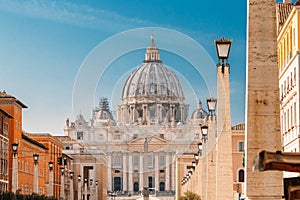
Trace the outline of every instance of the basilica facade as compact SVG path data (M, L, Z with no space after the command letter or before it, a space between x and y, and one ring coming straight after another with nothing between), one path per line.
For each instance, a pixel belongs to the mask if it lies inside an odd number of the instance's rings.
M81 154L95 159L75 159L74 164L78 167L74 168L75 175L80 175L88 180L97 180L99 175L96 165L99 159L106 165L106 177L101 179L106 181L107 192L116 192L129 195L139 192L143 187L152 188L158 193L175 194L175 160L177 156L198 152L197 143L201 141L200 126L206 124L208 113L203 109L200 101L197 109L189 117L189 105L185 104L185 96L179 80L175 73L169 68L163 65L158 48L155 45L153 35L149 46L146 50L145 58L142 64L131 72L120 95L121 103L116 107L117 115L116 120L110 111L109 102L105 97L101 99L99 105L92 110L90 118L86 120L80 113L73 123L67 119L64 130L65 138L70 138L63 141L65 152L76 158Z

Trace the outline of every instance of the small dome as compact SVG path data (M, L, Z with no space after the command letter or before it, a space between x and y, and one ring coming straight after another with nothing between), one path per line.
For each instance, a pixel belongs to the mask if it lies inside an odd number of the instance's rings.
M198 109L195 110L192 114L191 119L197 120L198 118L198 120L201 119L206 119L208 115L208 114L204 109L203 111L202 103L200 100L198 104Z
M113 117L110 111L109 110L109 104L107 98L102 98L100 101L100 109L97 113L96 115L96 119L105 120L109 120L107 119L113 120Z

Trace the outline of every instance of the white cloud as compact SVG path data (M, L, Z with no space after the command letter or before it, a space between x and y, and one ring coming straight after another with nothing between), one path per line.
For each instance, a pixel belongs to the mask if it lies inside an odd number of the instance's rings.
M21 0L0 0L0 10L7 12L14 13L19 15L43 19L80 26L103 30L110 32L114 32L127 29L133 28L139 26L158 26L154 23L136 18L131 18L119 15L118 13L101 9L96 9L88 6L75 4L68 2L41 1L35 0L23 1Z

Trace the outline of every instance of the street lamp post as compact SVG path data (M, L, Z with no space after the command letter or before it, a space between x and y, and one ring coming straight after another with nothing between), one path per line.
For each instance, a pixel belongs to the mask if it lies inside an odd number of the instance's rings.
M81 186L81 175L78 175L78 200L81 200L82 199Z
M228 199L232 198L232 193L233 189L232 182L233 178L232 171L232 142L231 129L230 106L230 85L229 81L230 67L228 61L232 40L228 40L224 38L215 41L218 59L217 68L218 84L218 93L217 100L218 98L217 119L217 126L216 133L217 131L216 156L216 186L215 184L216 192L215 199Z
M63 166L61 169L61 186L60 199L64 199L65 195L64 188L64 172L65 170Z
M95 184L96 188L95 197L96 200L98 199L98 181L96 179Z
M74 172L70 172L70 193L69 197L70 195L70 200L74 200L73 186L73 182Z
M34 155L33 153L34 167L34 191L32 191L36 194L38 194L38 162L39 154L35 153Z
M18 143L13 143L12 146L13 155L12 170L12 192L15 193L16 193L18 186L18 173L17 169L18 163L18 154L17 156L18 150Z
M87 178L84 178L84 199L87 199L87 184L88 182Z
M49 167L49 185L48 192L48 196L52 197L53 195L53 162L51 161L48 163Z

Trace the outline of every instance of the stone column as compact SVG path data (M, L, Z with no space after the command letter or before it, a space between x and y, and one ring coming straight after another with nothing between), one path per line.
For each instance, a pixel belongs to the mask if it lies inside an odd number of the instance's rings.
M82 183L81 182L83 181L78 181L78 200L82 200L82 190L81 192L82 188Z
M173 159L173 155L171 155L171 161L170 159L171 165L171 190L174 191L175 191L176 174L175 169L175 160L174 161ZM174 160L175 158L175 157L174 155Z
M60 199L65 199L64 184L64 173L61 173L61 188L60 195Z
M168 190L170 190L170 166L169 157L169 153L166 153L166 161L165 176L165 188L166 192Z
M12 165L13 163L12 170L12 192L15 193L16 193L16 192L18 188L18 157L17 153L13 153L13 161Z
M143 153L140 153L140 157L139 168L139 182L140 188L143 188L145 186L144 183L143 177L144 175L144 168L143 164L145 159L146 162L147 158L147 157L144 158ZM146 164L145 168L147 166Z
M277 46L276 23L276 1L272 1L248 0L248 46L247 81L246 104L246 128L245 132L246 140L246 172L245 176L246 186L245 191L248 199L263 200L273 200L282 199L283 193L283 177L282 172L276 171L269 171L258 173L252 173L253 162L255 155L262 150L273 151L282 150L281 143L279 101L278 71L277 62Z
M48 192L48 196L51 196L49 197L53 196L53 171L51 168L49 171L49 185Z
M128 154L128 190L129 192L133 192L133 165L132 167L133 163L132 154Z
M133 112L132 110L133 114L131 115L133 115L133 119L132 122L135 122L135 105L133 105Z
M229 199L233 199L233 186L232 163L232 141L231 128L230 105L230 97L229 74L229 66L224 65L222 71L222 66L218 66L217 70L218 78L218 90L217 123L217 133L216 156L216 199L218 200Z
M208 138L207 143L208 153L205 158L206 160L206 199L214 199L216 196L216 192L215 188L216 182L216 136L216 120L215 116L209 116L208 121L208 128L209 126L208 133Z
M159 153L155 153L155 169L154 167L155 173L155 188L158 192L159 188Z
M69 192L70 190L69 200L74 200L74 190L73 183L74 185L73 178L75 177L71 177L70 180L70 187Z
M85 181L84 179L84 200L88 199L87 198L87 193L88 195L87 188L87 181L89 180Z
M112 170L112 166L111 159L112 155L110 153L108 156L108 161L107 166L108 164L107 169L108 167L107 172L107 189L108 191L112 191L112 172L111 174Z
M127 154L125 153L123 153L123 176L122 174L123 178L123 191L127 191L128 190L127 185L128 187L127 174Z
M36 194L38 194L38 163L36 160L34 163L34 188L33 192Z

